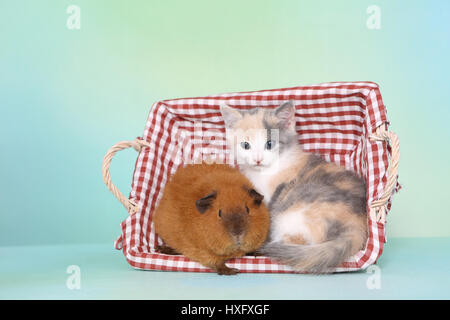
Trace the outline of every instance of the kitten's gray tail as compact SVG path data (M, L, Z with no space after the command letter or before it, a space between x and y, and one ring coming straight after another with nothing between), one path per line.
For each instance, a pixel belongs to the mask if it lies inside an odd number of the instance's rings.
M281 242L270 242L266 244L258 251L265 255L291 267L297 272L301 272L317 274L330 273L334 271L331 269L337 267L354 253L355 243L354 238L346 236L316 244L308 245L288 244Z

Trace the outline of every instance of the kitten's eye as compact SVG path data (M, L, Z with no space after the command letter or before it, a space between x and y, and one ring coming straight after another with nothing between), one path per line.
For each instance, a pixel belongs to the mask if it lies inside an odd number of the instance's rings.
M246 206L246 212L249 213L249 209L247 205Z
M275 148L275 141L271 140L268 140L266 143L265 147L267 150L271 150L274 146Z
M246 150L249 150L250 148L250 144L247 142L241 142L241 147Z
M218 215L220 217L222 217L222 212L219 208Z

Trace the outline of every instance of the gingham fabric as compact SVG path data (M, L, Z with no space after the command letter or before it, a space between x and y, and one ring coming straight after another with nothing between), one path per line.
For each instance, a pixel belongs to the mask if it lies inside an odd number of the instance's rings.
M247 92L231 93L194 98L166 100L155 103L150 110L144 134L141 138L150 143L151 148L142 148L136 162L130 198L139 204L141 211L121 222L122 233L115 243L116 249L121 249L130 265L136 269L155 270L204 272L213 271L183 256L159 254L155 249L158 244L162 243L154 231L152 217L166 183L177 167L187 159L197 159L202 156L216 155L223 160L226 155L224 123L218 106L223 102L235 108L243 110L256 107L275 108L287 100L293 100L296 106L296 128L299 134L299 140L305 151L319 154L327 161L332 161L351 170L355 171L366 179L368 204L380 197L383 192L386 179L390 150L386 142L368 140L370 136L379 125L388 125L385 108L383 104L378 85L371 82L334 82L316 85ZM385 240L385 226L381 223L368 220L369 236L366 247L334 270L338 272L362 269L374 264L381 254ZM226 264L243 272L291 273L293 270L266 257L248 256L231 260Z

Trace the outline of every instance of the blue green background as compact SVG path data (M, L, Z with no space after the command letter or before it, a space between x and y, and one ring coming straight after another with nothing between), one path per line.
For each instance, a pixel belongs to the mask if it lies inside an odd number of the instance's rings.
M320 82L366 80L379 83L392 129L399 135L401 146L400 179L403 189L394 198L387 226L387 237L450 237L449 187L449 100L450 46L449 41L450 1L255 1L100 1L73 0L69 1L8 1L0 0L0 213L0 246L24 245L112 243L120 233L119 223L128 215L103 184L101 170L103 155L116 141L133 139L142 134L151 103L162 99L312 84ZM111 169L113 180L126 195L129 191L136 153L132 150L117 154ZM77 4L81 10L81 30L69 30L66 26L67 6ZM381 30L367 29L367 6L377 4L381 10Z

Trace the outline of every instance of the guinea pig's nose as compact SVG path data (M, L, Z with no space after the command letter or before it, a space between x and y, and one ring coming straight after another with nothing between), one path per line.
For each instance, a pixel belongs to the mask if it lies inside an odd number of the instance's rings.
M236 244L240 244L243 242L243 238L248 224L247 217L248 213L242 213L239 209L234 212L229 214L224 215L223 220L225 227L228 231L232 239Z
M245 221L241 220L238 222L236 222L233 226L232 231L232 235L236 242L241 242L243 238L244 232L245 234L245 229L246 225Z

